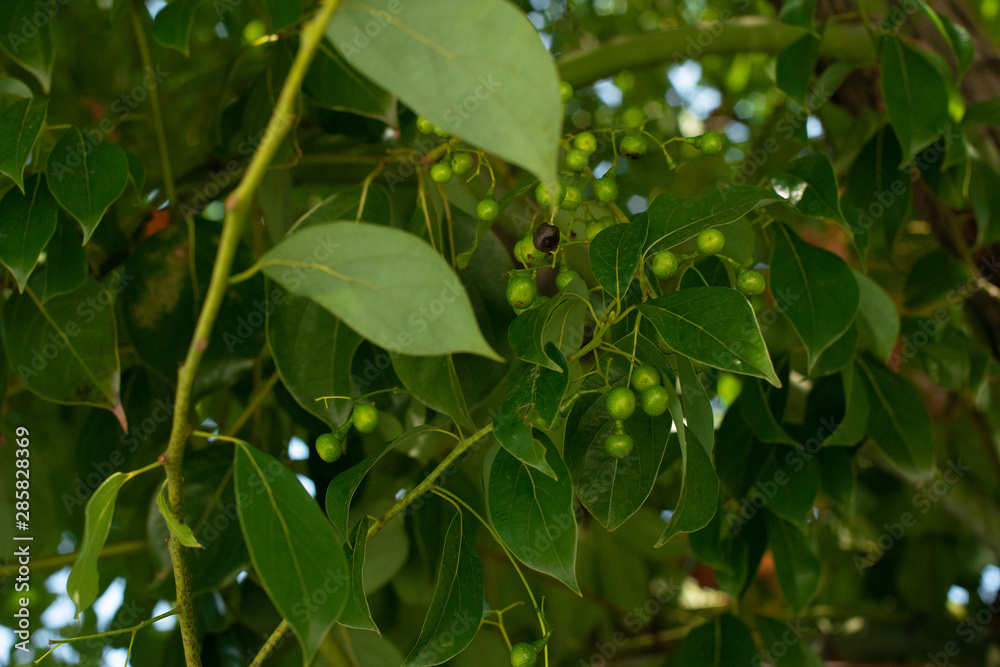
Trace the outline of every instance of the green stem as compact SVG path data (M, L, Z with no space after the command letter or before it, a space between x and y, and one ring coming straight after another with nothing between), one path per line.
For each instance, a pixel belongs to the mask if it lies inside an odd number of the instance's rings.
M99 558L108 558L116 556L142 553L148 550L148 541L143 540L139 541L123 542L104 547L99 554ZM71 553L32 561L32 569L36 572L57 570L65 566L72 566L77 559L78 553ZM19 564L15 563L11 565L0 566L0 578L12 576L18 573Z
M325 28L338 4L338 0L324 0L315 15L302 31L299 47L261 142L239 184L226 201L226 215L210 282L186 358L178 373L172 429L164 460L167 475L170 505L177 521L183 523L183 460L186 443L191 431L189 420L193 383L227 289L235 253L256 191L274 155L293 124L296 104L303 80L323 36ZM178 614L186 665L190 667L201 667L200 647L196 628L191 586L191 575L187 565L185 550L175 535L171 533L168 544L175 580Z
M80 641L127 633L131 633L132 636L129 647L129 656L137 632L143 628L165 618L177 614L179 610L175 609L169 611L131 627L113 630L97 634L87 635L58 640L49 640L49 644L53 647L34 662L33 660L33 664L38 665L50 654L60 646L64 644Z
M675 60L679 62L709 54L730 54L750 52L777 53L807 33L805 29L758 17L743 17L729 22L714 22L635 34L609 41L593 49L571 52L561 57L557 62L561 78L575 87L614 75L624 69L635 69ZM843 59L864 65L875 64L876 52L862 26L832 23L826 27L820 46L820 57Z
M259 667L275 648L285 633L290 629L290 625L288 621L283 619L273 632L265 643L261 648L249 667Z

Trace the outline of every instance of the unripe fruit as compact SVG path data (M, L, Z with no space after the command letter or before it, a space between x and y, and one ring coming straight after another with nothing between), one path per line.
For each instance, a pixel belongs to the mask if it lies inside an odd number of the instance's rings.
M622 124L627 128L637 129L642 126L646 119L646 115L643 110L637 107L630 107L621 114Z
M477 217L481 220L490 222L496 220L499 214L500 210L499 204L494 200L489 198L480 201L477 206Z
M534 667L537 661L539 651L529 643L518 643L511 648L510 661L512 667Z
M539 183L535 191L536 200L542 205L548 207L560 204L564 198L566 191L565 186L561 183L557 183L557 188L554 201L548 189L544 183Z
M572 87L569 83L565 81L560 81L560 94L562 103L565 104L573 97L574 91Z
M595 135L590 132L582 132L573 138L573 144L574 148L584 151L588 156L593 154L597 148L597 141Z
M437 136L441 138L448 138L450 135L450 133L443 129L435 125L432 132Z
M611 456L618 459L624 458L630 454L634 447L634 441L631 435L615 433L607 436L604 443L606 452Z
M575 211L582 203L582 194L578 187L571 185L566 187L565 195L559 207L567 211Z
M650 261L650 267L654 276L659 279L669 279L677 272L679 263L677 257L672 251L662 251L654 254Z
M610 216L606 216L592 222L586 227L585 234L585 239L588 241L592 241L600 232L614 224L613 220Z
M713 228L701 232L698 236L696 240L698 251L703 254L710 255L718 253L724 246L725 238L722 232L717 229Z
M590 154L582 149L573 149L567 152L565 159L566 166L573 171L581 171L588 166Z
M416 120L416 127L418 131L424 134L430 134L434 132L434 126L431 122L424 118L419 115Z
M645 365L634 369L632 373L631 384L636 391L641 392L652 386L660 384L661 380L659 371L654 367L649 365Z
M581 278L577 272L570 270L559 272L557 275L555 283L558 290L564 289L572 280Z
M454 154L451 160L451 167L454 174L460 176L468 172L473 166L473 157L468 153L459 152Z
M614 201L618 195L618 189L616 181L612 177L604 176L593 183L593 192L596 198L602 203L609 203Z
M669 393L662 385L654 385L645 389L640 396L640 401L643 411L648 415L654 417L662 415L666 411L669 399Z
M315 445L318 454L323 461L330 462L336 461L343 454L343 449L344 441L333 432L321 434L316 440Z
M533 231L533 244L536 249L541 252L548 253L552 252L558 247L560 239L560 231L558 227L547 223L542 223Z
M750 296L758 295L763 293L766 287L766 283L762 274L755 270L750 269L743 272L738 276L736 283L737 289L745 295Z
M648 146L646 140L640 135L627 135L621 139L619 146L620 153L629 159L636 160L647 154Z
M607 409L611 417L616 420L625 420L632 416L636 407L636 397L632 390L627 387L617 387L610 390L606 395L606 403Z
M703 154L708 155L715 155L721 152L724 146L724 141L722 135L714 131L708 131L701 135L700 148Z
M452 169L448 164L439 163L432 166L430 170L430 176L433 181L444 184L450 181L453 173Z
M538 293L537 286L534 278L528 274L522 273L515 273L510 276L507 286L506 293L508 303L515 308L526 308L534 302Z
M361 433L366 434L374 432L378 425L379 419L379 414L377 408L372 404L360 404L355 406L352 412L351 419L353 426Z

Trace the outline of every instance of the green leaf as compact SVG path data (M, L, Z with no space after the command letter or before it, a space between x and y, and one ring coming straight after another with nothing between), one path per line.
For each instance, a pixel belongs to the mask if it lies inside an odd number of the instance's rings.
M756 490L770 511L784 519L803 527L813 507L820 483L820 473L817 458L810 453L798 447L779 446L774 448L772 455L759 474Z
M461 652L471 643L478 631L483 612L483 575L482 566L476 549L474 532L464 524L463 512L457 511L444 537L444 546L434 595L418 639L402 667L426 667L443 663Z
M165 494L167 484L165 480L156 497L156 504L169 530L178 540L183 546L193 548L203 548L194 535L190 526L186 524L178 522L174 516L169 505L169 502Z
M554 183L556 176L558 143L563 115L557 70L535 29L520 10L503 0L455 3L448 0L427 0L405 6L389 0L358 0L338 9L325 33L344 58L369 79L400 98L410 108L439 127L507 161L523 167L545 182Z
M808 398L807 410L812 413L811 423L824 429L825 436L824 445L840 445L853 446L867 436L867 425L869 412L868 397L863 380L855 369L855 364L843 367L838 375L822 378L816 382Z
M555 471L553 476L544 474L520 461L500 446L493 446L483 467L489 517L501 540L519 560L530 567L555 577L579 595L580 591L576 576L577 530L570 473L553 443L543 433L536 436L544 442L547 466Z
M126 473L116 472L104 480L87 503L85 513L85 524L81 544L74 564L67 580L67 594L75 603L77 616L90 607L97 598L99 590L98 561L109 532L119 490L128 478Z
M857 477L852 454L849 450L842 448L827 447L822 449L818 452L818 466L821 474L820 483L823 493L849 511L853 511L855 497L857 485Z
M654 198L647 210L649 225L646 246L649 252L668 249L698 235L701 231L737 220L755 208L780 200L775 193L752 186L739 185L707 192L700 195L681 199L665 193Z
M883 229L890 247L898 230L904 221L909 205L912 185L910 174L899 166L903 158L902 150L891 128L887 126L876 133L864 146L852 165L841 201L841 207L847 222L853 233L854 242L863 263L870 243L871 228Z
M475 425L470 417L463 390L455 368L453 357L449 355L438 357L414 357L405 355L391 354L393 367L400 381L418 400L434 410L450 416L462 428L474 430Z
M918 0L917 6L934 25L949 46L956 58L958 74L963 75L972 64L974 56L975 46L971 36L965 28L952 22L948 17L938 14L923 0Z
M852 363L857 352L859 339L857 318L844 333L820 354L819 358L809 372L811 377L821 377L839 371L848 364Z
M126 151L126 156L128 164L128 181L132 184L134 192L136 196L136 200L140 205L143 203L144 189L146 174L141 158L132 152Z
M47 3L42 0L6 0L0 4L0 47L8 56L36 78L40 83L45 94L49 93L54 56L50 24L55 10ZM40 14L45 19L40 28L36 21L36 14Z
M639 306L640 312L650 321L667 344L678 353L713 367L763 378L776 386L780 385L774 370L753 311L747 299L735 290L719 287L694 287L651 300Z
M162 8L153 20L152 34L160 44L188 56L190 35L196 11L202 3L202 0L174 0Z
M288 230L288 234L303 228L339 220L361 221L378 224L389 224L392 219L392 201L387 190L376 184L372 184L366 189L362 185L340 191L325 198L302 215Z
M945 299L954 299L954 291L969 283L973 278L965 263L954 257L948 249L939 246L921 257L912 265L905 281L903 292L904 298L903 303L904 307L915 309Z
M581 280L574 279L558 293L540 305L535 306L517 316L508 329L508 336L511 346L518 357L527 362L557 371L561 370L560 364L546 353L549 344L554 344L562 354L567 357L579 349L583 339L583 327L589 304L587 285Z
M95 143L91 137L85 135L77 128L73 127L66 131L49 154L46 168L50 190L62 207L81 223L84 233L84 243L88 241L110 205L121 196L127 183L129 171L128 160L124 151L117 145L103 141Z
M814 18L816 7L816 0L789 0L782 4L779 13L779 19L783 23L804 28L810 31L814 31Z
M769 392L757 378L751 378L744 381L737 404L741 415L758 440L762 442L789 445L796 447L800 445L786 432L778 418L774 415L768 401Z
M890 121L903 150L903 160L899 163L900 167L910 162L916 154L948 128L948 91L940 74L925 54L894 36L884 36L881 46L881 86Z
M775 226L774 247L771 263L771 285L777 286L786 305L783 311L807 349L810 368L814 366L820 354L843 334L852 323L858 310L859 290L850 267L839 256L804 241L786 226L779 223Z
M0 172L10 177L23 192L24 188L23 171L35 142L40 134L46 117L48 101L35 98L28 98L15 103L0 113Z
M682 482L679 499L666 527L656 543L656 547L662 547L673 537L682 532L693 532L702 528L712 520L717 510L719 495L719 480L713 467L710 455L693 430L687 429L686 440L679 439L682 459Z
M840 206L837 178L832 164L827 156L821 153L814 153L798 159L784 166L779 174L771 178L772 183L776 190L783 188L787 191L789 204L804 215L815 217L824 217L840 223L851 233L845 222Z
M370 609L365 592L364 581L364 569L366 556L367 534L370 527L375 524L375 520L369 516L365 516L358 522L348 543L345 547L346 555L349 564L350 578L350 588L346 604L339 619L340 624L348 627L372 631L381 634L371 615Z
M812 649L795 622L791 621L784 622L763 616L755 616L755 627L760 634L764 647L761 664L772 664L776 667L824 667L825 663Z
M622 300L632 281L639 264L649 227L649 216L642 212L631 222L612 226L597 235L590 245L590 259L592 271L600 284L612 299L618 302Z
M44 175L37 174L28 178L25 193L13 188L7 191L0 203L0 260L11 272L17 284L19 291L23 292L44 248L56 230L59 209L46 184Z
M59 403L91 405L110 409L124 422L124 417L119 396L120 371L114 310L106 305L112 301L111 294L89 279L80 290L54 298L43 304L29 286L22 294L11 297L4 306L2 317L2 331L9 362L28 389L47 400Z
M651 492L661 462L670 430L670 419L665 416L653 418L638 409L624 424L625 432L633 437L635 444L633 451L626 457L617 459L606 452L604 442L615 425L608 412L604 392L592 391L606 387L604 379L597 375L589 375L580 388L594 392L581 395L568 417L563 454L581 502L607 530L615 530L639 509ZM607 363L607 385L611 388L628 385L630 361L620 355L609 353L602 358L602 365ZM634 341L637 357L648 361L663 355L654 344L643 336L634 337L630 335L618 342L619 348L631 350Z
M858 359L858 370L865 383L869 407L868 431L882 450L900 467L910 472L925 476L931 474L934 463L934 450L930 418L919 393L913 385L890 371L878 361Z
M55 234L46 246L45 277L43 303L56 296L74 291L86 281L89 272L81 235L77 228L64 214L57 223Z
M314 500L291 471L275 458L244 443L235 446L235 482L238 516L251 560L265 590L279 612L290 624L302 647L304 665L310 663L327 633L339 617L347 599L350 579L347 561L331 527Z
M740 619L728 613L717 616L712 620L691 630L681 643L674 657L674 662L685 667L745 667L752 664L757 656L756 646L749 630Z
M812 34L806 34L783 49L776 57L776 83L779 88L800 104L806 104L809 87L809 82L816 66L819 52L820 38Z
M324 107L335 110L349 112L387 121L394 109L392 96L361 75L344 60L330 45L327 41L323 39L303 82L303 91L316 102ZM331 219L343 219L342 215Z
M303 9L301 0L264 0L269 12L271 18L270 25L270 30L274 32L278 31L292 24L301 16Z
M816 592L820 577L820 563L813 546L796 526L766 511L765 516L767 521L768 539L774 559L775 572L784 595L794 611L799 612L806 606Z
M883 288L864 274L854 271L860 294L857 322L861 332L868 341L875 356L887 362L900 332L900 320L898 312L893 301Z
M346 538L349 534L349 519L350 505L354 495L364 478L374 466L384 455L397 446L436 429L430 426L422 425L411 429L396 439L385 443L362 461L354 466L338 474L330 483L326 491L325 508L332 523Z
M364 223L334 222L300 229L273 248L259 262L266 274L290 291L310 298L326 308L361 335L389 351L418 356L437 356L458 352L469 352L502 361L485 341L480 331L468 296L457 275L429 245L412 235L397 229Z
M677 356L676 361L681 390L681 398L683 405L684 421L710 456L713 449L715 437L715 426L714 415L710 399L700 381L692 363L687 357ZM682 449L684 444L682 439Z

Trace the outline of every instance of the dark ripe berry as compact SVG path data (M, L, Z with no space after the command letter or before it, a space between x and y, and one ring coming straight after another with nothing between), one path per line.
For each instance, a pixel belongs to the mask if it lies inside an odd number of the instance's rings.
M657 384L650 386L643 391L640 396L640 402L643 410L647 415L655 417L662 415L666 411L669 399L669 392L662 386Z
M499 214L500 208L498 203L494 200L489 198L480 201L477 206L477 217L481 220L490 222L496 220Z
M604 443L606 452L611 456L618 459L624 458L630 454L634 447L634 441L631 435L614 433L607 436Z
M646 140L640 135L627 135L621 139L619 147L620 153L630 160L637 160L646 154L648 149Z
M569 83L565 81L560 81L560 94L562 103L565 104L573 97L574 91L572 87Z
M618 195L618 189L617 184L613 178L608 175L594 181L593 188L593 192L596 198L602 203L609 203L615 200Z
M722 135L714 131L708 131L701 135L700 142L700 149L704 155L715 155L721 152L724 146L724 141Z
M672 251L662 251L655 254L651 259L650 264L651 270L654 276L659 279L668 279L676 273L679 264L677 256Z
M724 246L725 238L722 232L717 229L713 228L703 231L698 235L696 240L698 251L703 254L710 255L718 253Z
M371 404L360 404L355 406L352 412L351 419L353 426L361 433L367 434L374 432L378 425L379 419L379 414L377 408Z
M590 132L582 132L573 138L573 144L574 148L585 152L588 156L594 153L597 148L597 141L595 135Z
M333 462L337 460L343 452L343 440L333 432L320 435L316 440L315 445L317 452L321 459L327 462Z
M575 211L582 203L582 194L578 187L571 185L565 187L565 195L559 207L567 211Z
M558 227L547 223L542 223L534 230L533 237L533 243L535 248L540 251L548 253L552 252L558 247L560 239L560 231Z
M610 390L606 395L606 403L607 409L611 417L616 420L625 420L632 416L636 407L636 397L632 390L627 387L617 387Z
M555 281L557 289L560 290L564 289L572 280L581 278L577 272L570 270L566 270L558 273Z
M641 392L652 386L660 384L661 380L659 371L651 365L645 365L634 369L632 373L631 384L636 391Z
M473 158L469 153L459 152L460 153L455 153L451 160L451 167L454 174L460 176L468 172L473 167Z
M450 181L452 177L453 171L449 165L443 163L439 163L432 166L430 170L430 176L432 180L438 183L446 183Z
M763 293L766 287L766 283L762 274L755 270L750 269L743 272L737 278L736 286L739 291L748 296L759 295Z
M509 279L506 291L507 300L510 305L515 308L526 308L534 302L538 294L537 287L535 280L532 276L526 273L513 273Z
M581 171L588 166L590 154L582 149L573 149L567 152L565 160L566 166L573 171Z
M512 646L510 656L510 662L512 667L535 667L539 653L535 647L528 643L519 643Z

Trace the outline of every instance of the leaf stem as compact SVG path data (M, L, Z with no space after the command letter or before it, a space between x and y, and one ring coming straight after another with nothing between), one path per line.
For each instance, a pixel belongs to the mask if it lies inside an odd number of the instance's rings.
M116 556L142 553L148 549L148 543L145 539L135 541L123 542L104 547L99 554L99 558L108 558ZM33 572L56 570L67 565L71 565L77 560L78 552L71 553L32 561ZM19 566L16 562L12 564L0 566L0 578L14 576L18 571Z
M259 407L262 402L270 393L279 379L279 375L276 370L260 387L251 398L244 410L238 417L234 423L226 430L225 436L234 436L240 429Z
M132 641L134 642L135 634L143 628L165 618L169 617L178 613L178 609L175 608L158 616L145 620L134 626L108 631L101 633L57 640L49 640L49 644L53 647L39 658L32 663L38 665L50 654L55 650L64 644L80 641L127 633L132 633ZM130 651L132 643L130 641Z
M290 626L287 620L283 619L273 632L265 643L261 648L249 667L259 667L275 648L285 633L289 630Z

